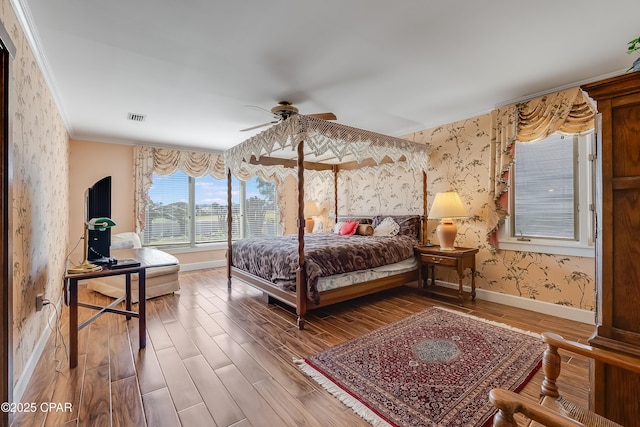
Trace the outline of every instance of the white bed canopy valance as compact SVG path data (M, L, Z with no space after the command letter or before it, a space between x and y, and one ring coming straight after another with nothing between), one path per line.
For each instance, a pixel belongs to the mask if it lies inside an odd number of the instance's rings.
M304 153L305 161L329 164L340 164L352 161L359 163L369 158L377 164L382 164L389 159L408 170L427 171L427 145L335 123L304 115L294 115L264 131L229 149L224 153L225 163L233 175L246 179L247 174L254 175L259 172L268 174L273 173L274 165L258 164L262 157L272 157L289 160L297 159L298 142L304 142ZM295 168L287 168L286 174L295 174Z

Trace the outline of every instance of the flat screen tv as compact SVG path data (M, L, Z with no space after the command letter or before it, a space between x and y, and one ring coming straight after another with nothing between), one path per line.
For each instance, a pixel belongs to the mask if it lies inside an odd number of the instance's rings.
M86 216L85 220L87 221L93 218L100 217L107 217L111 218L111 176L108 176L98 181L86 190ZM106 262L110 256L111 236L110 227L103 231L93 230L88 230L88 246L87 257L89 261Z

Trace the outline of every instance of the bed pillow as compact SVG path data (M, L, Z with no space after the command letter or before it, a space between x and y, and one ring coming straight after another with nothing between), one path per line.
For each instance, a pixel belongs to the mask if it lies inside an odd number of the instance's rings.
M339 235L351 235L355 234L358 227L359 223L356 221L347 220L342 226L339 231Z
M372 224L372 218L361 217L353 216L344 216L340 215L337 219L338 222L344 222L348 220L355 221L356 221L360 224Z
M372 224L374 228L379 224L386 218L392 218L400 227L398 234L401 235L406 235L415 238L419 238L420 234L421 222L421 217L418 215L387 215L385 216L377 216L373 218L373 222Z
M393 236L397 235L400 230L400 226L398 224L394 219L390 217L385 217L374 229L373 236Z
M365 236L369 236L373 235L374 231L372 225L368 224L359 224L356 231L356 234Z
M337 221L333 229L333 231L335 234L339 234L340 230L346 221Z

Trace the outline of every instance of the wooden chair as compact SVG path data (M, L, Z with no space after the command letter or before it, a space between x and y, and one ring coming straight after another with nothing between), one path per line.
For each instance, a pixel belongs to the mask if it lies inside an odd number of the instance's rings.
M620 426L620 425L574 404L562 398L559 393L556 381L560 374L561 358L558 352L558 348L618 367L634 373L640 374L640 359L567 340L554 333L546 332L541 335L547 344L543 357L543 371L545 376L541 388L541 399L540 403L533 401L513 392L502 389L493 389L489 394L490 400L498 409L493 422L493 427L514 427L518 426L514 417L514 413L520 413L531 420L529 426L549 426L553 427L588 426Z

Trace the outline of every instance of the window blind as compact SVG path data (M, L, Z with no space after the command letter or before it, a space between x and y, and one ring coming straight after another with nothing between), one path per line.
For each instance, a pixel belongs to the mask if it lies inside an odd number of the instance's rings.
M576 137L564 137L559 134L553 134L544 140L536 143L516 143L514 171L515 178L514 203L514 235L518 237L538 237L564 239L576 239L576 182L574 178L575 173Z
M146 209L146 224L143 235L144 243L161 244L177 244L189 242L189 178L182 170L167 176L153 175L153 185L149 190L149 203Z

